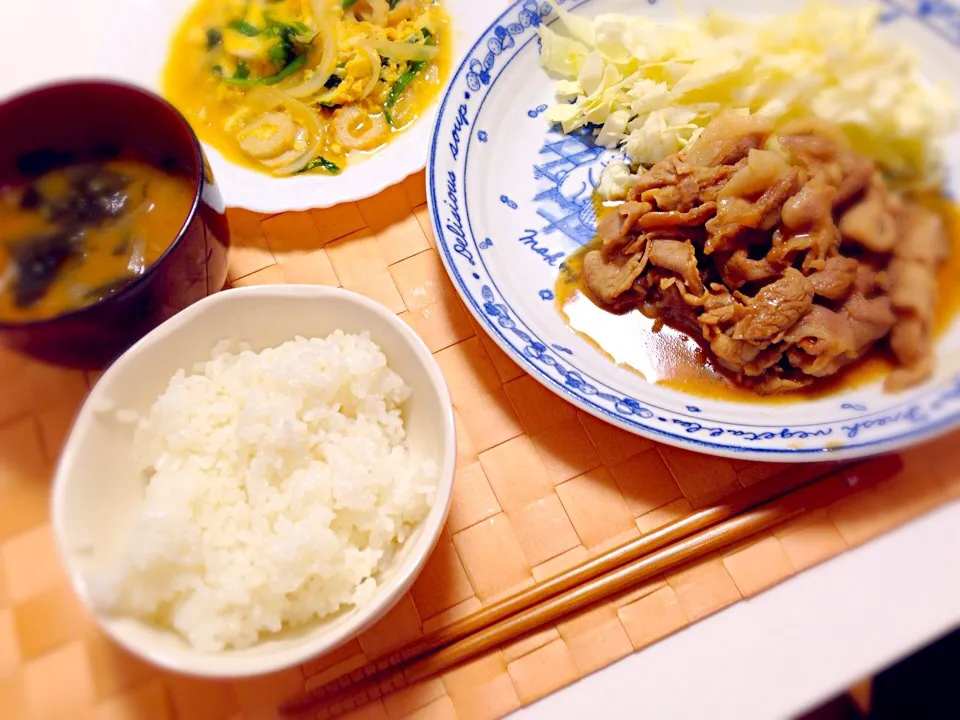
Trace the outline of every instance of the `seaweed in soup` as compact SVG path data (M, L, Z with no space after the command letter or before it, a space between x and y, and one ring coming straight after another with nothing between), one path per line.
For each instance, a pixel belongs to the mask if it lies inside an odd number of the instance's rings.
M124 211L129 200L126 189L132 181L129 177L99 165L82 165L73 167L68 170L69 191L61 196L47 200L45 209L49 218L55 222L69 225L96 224L119 217Z
M20 308L27 308L39 301L54 281L62 267L70 260L82 253L83 233L79 229L67 230L63 229L37 235L7 243L7 250L14 267L14 278L12 284L12 290L15 305Z
M20 199L20 208L26 210L30 210L38 208L43 201L43 197L34 185L28 185L24 190Z

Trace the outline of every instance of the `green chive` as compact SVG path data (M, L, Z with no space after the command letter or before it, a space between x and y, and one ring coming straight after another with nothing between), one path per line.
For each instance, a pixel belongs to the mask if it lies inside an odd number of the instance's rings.
M272 85L280 82L288 77L303 67L306 61L306 53L302 53L279 72L271 76L256 78L247 77L249 72L247 69L247 75L240 77L236 74L231 78L224 78L225 82L236 85L243 85L247 86L258 85Z
M237 19L230 21L227 25L228 28L236 31L246 36L251 37L258 35L261 31L245 20L241 19Z
M307 172L315 169L320 168L332 174L339 174L341 167L321 156L320 155L309 162L300 172Z

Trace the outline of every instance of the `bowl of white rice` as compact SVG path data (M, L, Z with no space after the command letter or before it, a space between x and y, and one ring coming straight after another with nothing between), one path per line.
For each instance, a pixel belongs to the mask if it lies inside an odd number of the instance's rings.
M61 556L76 591L108 634L123 647L157 665L188 674L211 677L239 677L272 672L323 654L373 625L404 595L426 562L442 530L450 504L456 450L452 406L441 372L426 346L401 319L377 303L347 291L316 286L276 285L230 290L207 298L167 321L123 355L97 382L73 425L53 481L53 524Z

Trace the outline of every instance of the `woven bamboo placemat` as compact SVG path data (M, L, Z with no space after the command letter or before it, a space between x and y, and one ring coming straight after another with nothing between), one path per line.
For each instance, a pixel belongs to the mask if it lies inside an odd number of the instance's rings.
M187 679L149 667L112 645L94 626L71 592L55 554L48 517L49 477L69 424L95 377L46 366L0 350L0 714L4 718L213 720L275 717L278 704L391 656L423 634L712 502L739 488L769 480L785 468L706 457L654 444L581 413L526 376L473 322L445 276L431 236L421 173L373 198L328 209L266 217L231 211L234 246L230 278L232 285L303 282L341 286L368 295L401 315L433 350L449 384L457 414L458 457L453 506L442 540L411 593L376 627L327 656L275 676L232 683ZM433 679L375 698L343 715L352 719L415 718L493 718L526 704L722 608L877 535L960 493L960 446L955 435L892 460L877 460L804 489L821 507L747 543L699 561ZM825 469L810 465L802 471L813 478Z

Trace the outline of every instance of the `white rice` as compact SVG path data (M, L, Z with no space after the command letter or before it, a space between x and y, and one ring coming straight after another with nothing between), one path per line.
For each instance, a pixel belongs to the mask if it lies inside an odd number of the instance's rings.
M385 565L430 508L438 480L434 462L414 462L407 447L400 407L411 391L368 336L335 332L325 339L298 339L259 353L220 354L188 375L179 371L136 428L134 441L139 469L149 478L143 502L117 568L91 585L102 608L172 627L198 649L209 651L250 646L264 634L316 620L371 599Z

